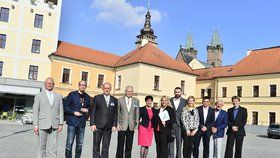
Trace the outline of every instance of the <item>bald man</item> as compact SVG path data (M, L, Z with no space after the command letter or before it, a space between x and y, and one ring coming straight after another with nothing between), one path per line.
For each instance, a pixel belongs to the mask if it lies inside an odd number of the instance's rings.
M53 93L54 81L52 78L47 78L45 81L45 90L43 90L35 96L33 107L33 119L34 133L39 136L39 153L38 157L41 158L56 158L57 156L57 143L58 133L62 130L63 122L63 108L62 99L61 95L58 94L54 92Z
M97 95L93 98L93 101L90 113L90 122L91 128L93 132L93 153L92 157L95 158L108 158L109 154L109 147L111 138L112 130L114 133L117 129L118 104L118 100L110 94L111 88L112 88L110 83L107 82L102 85L103 94ZM100 146L102 140L102 152L100 155Z

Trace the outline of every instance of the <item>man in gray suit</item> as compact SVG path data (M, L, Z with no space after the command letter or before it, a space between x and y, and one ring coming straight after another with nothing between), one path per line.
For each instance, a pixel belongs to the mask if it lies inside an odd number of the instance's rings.
M35 96L33 108L33 122L34 130L35 134L39 136L39 158L56 158L57 156L57 143L58 133L62 130L63 124L63 108L62 99L61 95L58 94L53 92L54 82L55 81L51 78L47 78L45 81L45 90L43 90Z
M173 126L174 133L176 137L175 139L176 141L176 158L180 158L182 157L181 154L182 138L181 131L181 114L183 109L187 103L187 100L181 97L182 93L182 89L180 87L176 87L174 90L174 97L173 97L170 99L171 105L174 109L176 113L176 122ZM169 153L168 157L170 158L174 158L175 154L174 151L174 147L175 141L171 142L173 143L169 143L168 149L169 147Z
M137 130L139 117L139 100L134 97L132 97L133 93L133 87L131 86L127 86L125 90L125 96L122 97L118 99L118 143L117 147L116 158L122 158L125 156L125 158L131 158L131 152L133 143L134 131ZM126 144L125 149L125 154L124 153L124 143Z

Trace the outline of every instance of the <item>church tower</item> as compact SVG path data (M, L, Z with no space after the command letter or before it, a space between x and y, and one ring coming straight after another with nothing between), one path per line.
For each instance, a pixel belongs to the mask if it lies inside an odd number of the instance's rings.
M152 44L157 45L156 38L157 40L157 36L153 34L155 33L151 27L151 16L149 8L148 10L145 17L146 17L145 20L144 28L141 29L140 33L141 34L137 36L137 41L135 43L137 47L141 47L148 43L154 43Z
M222 66L222 60L223 46L220 40L219 34L218 31L215 31L213 34L211 42L211 44L207 46L207 63L213 66L213 67L217 67Z
M186 53L188 56L192 56L191 57L196 59L197 57L197 51L194 47L193 38L191 34L189 34L187 38L186 47Z

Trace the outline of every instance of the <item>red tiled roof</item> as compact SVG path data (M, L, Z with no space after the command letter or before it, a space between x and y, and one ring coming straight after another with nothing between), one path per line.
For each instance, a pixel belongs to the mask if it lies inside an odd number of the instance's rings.
M241 76L254 75L269 74L276 73L280 73L280 46L278 47L274 47L255 50L252 50L250 54L244 58L234 65L230 66L219 67L204 69L200 69L194 71L200 76L196 79L199 80L205 80L220 77L228 77Z
M226 72L222 72L218 74L219 77L236 76L252 75L267 74L276 73L280 73L280 47L271 47L273 48L268 48L256 50L252 50L250 54L244 58L234 65L233 66L231 71Z
M105 52L91 49L86 47L80 46L66 42L59 41L57 51L52 54L53 55L59 56L86 62L101 65L103 66L114 67L115 64L120 58L121 57L110 53Z
M160 67L182 72L191 74L196 75L192 69L186 64L182 62L176 60L169 56L151 43L148 43L144 46L136 49L123 56L116 64L115 67L118 67L132 64L137 63L143 63Z
M218 67L208 68L198 69L194 70L196 74L197 73L200 76L196 78L198 79L196 80L207 80L212 79L218 75L219 74L223 72L226 72L231 70L232 66L231 65L229 66L224 66Z

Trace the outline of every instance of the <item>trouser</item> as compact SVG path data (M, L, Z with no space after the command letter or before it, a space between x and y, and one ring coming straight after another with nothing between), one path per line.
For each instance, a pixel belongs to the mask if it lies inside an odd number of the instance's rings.
M157 158L168 158L168 135L167 133L163 133L156 131L155 134L156 147L157 153Z
M40 129L39 132L39 153L38 157L41 158L56 158L57 156L57 148L58 130L56 129L51 128L49 129Z
M199 158L199 149L201 138L203 139L203 158L209 158L209 147L210 137L206 135L208 134L204 133L197 133L197 135L195 135L194 140L194 144L193 157L195 158Z
M109 152L109 148L111 137L111 133L112 133L111 129L101 128L97 128L97 131L95 132L93 132L93 153L92 157L95 158L108 158ZM101 156L100 153L100 146L102 140L102 147Z
M242 156L242 148L244 136L242 136L234 134L231 134L227 136L226 150L225 154L225 158L232 158L233 156L233 151L234 141L235 143L235 153L234 157L237 158L241 158Z
M222 143L223 138L214 138L213 136L213 158L221 158Z
M125 158L131 158L131 152L133 143L134 131L130 131L129 128L125 131L119 131L118 134L118 142L117 147L116 158L123 158L124 154L123 152L124 150L124 143L125 145Z
M175 156L175 152L174 145L175 147L175 142L176 140L176 158L181 158L181 154L182 142L182 134L181 127L180 127L175 123L173 127L174 133L175 135L175 141L171 142L168 144L168 148L169 152L168 158L174 158Z
M183 141L184 139L183 144L183 157L186 158L191 158L191 155L193 151L194 141L195 136L187 136L187 135L186 133L182 131L183 132L182 136L183 134Z
M85 127L81 127L79 124L77 127L71 126L68 125L67 130L66 151L65 149L65 158L72 158L72 149L73 143L76 136L76 145L75 154L75 158L80 158L81 156L83 143L84 139Z

